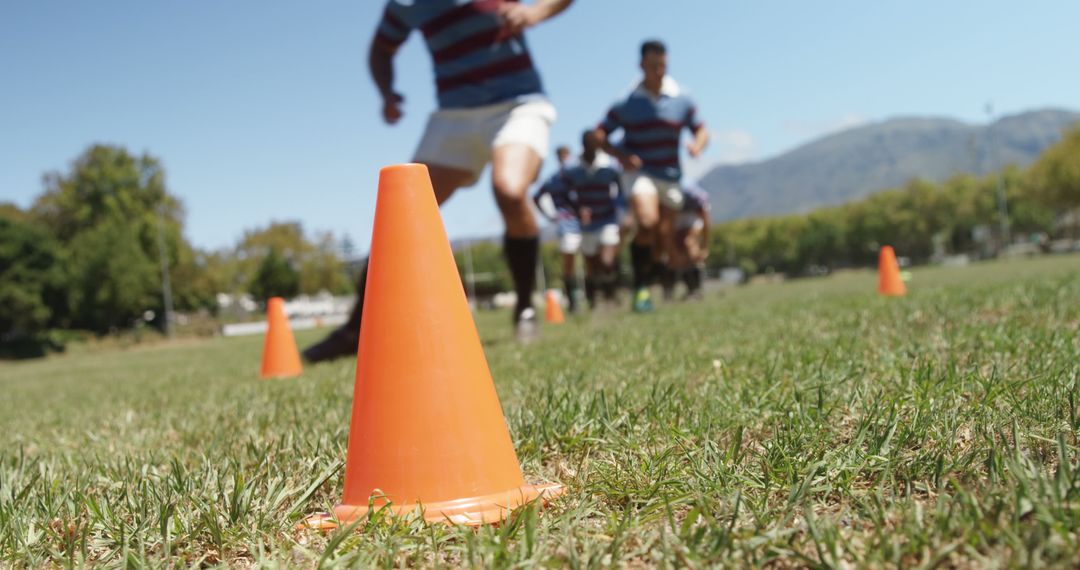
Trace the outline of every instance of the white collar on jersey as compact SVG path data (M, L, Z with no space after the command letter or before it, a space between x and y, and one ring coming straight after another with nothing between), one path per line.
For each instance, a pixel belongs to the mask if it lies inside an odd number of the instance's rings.
M679 96L681 92L681 88L677 82L669 75L665 75L662 81L660 92L661 96L675 97ZM653 94L644 88L643 80L636 85L635 92L636 93L652 98Z

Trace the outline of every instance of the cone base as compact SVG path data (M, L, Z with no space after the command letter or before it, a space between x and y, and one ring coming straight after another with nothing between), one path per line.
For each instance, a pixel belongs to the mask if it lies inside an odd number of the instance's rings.
M512 510L539 499L545 506L548 501L565 493L565 488L560 484L552 484L526 485L509 491L476 497L432 503L422 505L424 519L429 522L442 522L472 526L498 523L506 519ZM369 506L339 505L334 508L334 515L324 513L311 516L301 524L302 527L323 530L332 530L340 524L348 524L367 516L369 510ZM396 516L412 513L421 507L421 504L403 505L390 505L386 507ZM385 505L373 505L374 510L382 509Z

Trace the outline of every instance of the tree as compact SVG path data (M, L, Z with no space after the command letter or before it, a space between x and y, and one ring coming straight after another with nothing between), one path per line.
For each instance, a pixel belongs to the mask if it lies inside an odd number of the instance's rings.
M66 276L63 271L64 257L59 245L46 231L27 222L13 219L6 214L0 215L0 341L35 335L45 330L55 315L54 308L66 306Z
M1031 190L1042 202L1060 212L1080 207L1080 126L1070 132L1058 143L1046 151L1031 169Z
M180 263L183 252L191 250L182 237L183 211L180 202L166 192L164 171L158 159L149 155L136 157L120 146L93 145L75 160L67 173L54 172L45 176L45 191L35 202L30 211L35 221L48 229L64 248L71 253L71 287L69 325L100 332L129 325L149 308L163 315L159 269L158 231L163 231L169 268L173 269Z
M348 272L344 262L339 254L337 241L332 232L321 232L316 235L316 240L310 252L306 255L301 264L300 275L300 291L305 294L315 294L324 290L337 295L347 294L353 292L353 283L348 277Z
M296 296L299 291L300 277L298 273L280 253L273 246L262 260L248 289L252 296L263 302L272 297L281 297L288 298Z

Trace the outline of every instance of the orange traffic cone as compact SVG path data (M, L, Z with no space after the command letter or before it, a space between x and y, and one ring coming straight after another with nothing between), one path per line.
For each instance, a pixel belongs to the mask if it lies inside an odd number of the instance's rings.
M267 317L268 327L264 342L261 372L262 379L299 376L302 371L302 367L296 343L287 318L284 311L284 300L279 297L274 297L268 300L267 309Z
M559 484L528 485L522 474L439 213L426 166L406 163L381 169L367 278L342 503L333 509L338 521L348 523L367 516L370 501L375 509L386 508L398 515L422 508L425 520L477 525L502 521L511 510L531 501L550 499L565 491ZM329 514L308 518L305 526L326 529L335 526Z
M879 294L887 296L902 296L906 294L906 288L901 278L898 264L893 247L888 245L881 247L879 259L879 281L878 290Z
M545 321L552 324L559 324L564 323L564 315L562 308L555 290L551 289L546 291L545 300Z

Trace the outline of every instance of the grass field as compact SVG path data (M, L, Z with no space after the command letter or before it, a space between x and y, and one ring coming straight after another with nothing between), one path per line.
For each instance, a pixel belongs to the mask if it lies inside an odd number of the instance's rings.
M569 493L545 512L527 508L505 525L471 530L404 520L375 521L358 530L325 535L293 529L305 515L330 508L340 498L353 383L353 361L309 367L300 380L257 381L261 337L218 339L119 350L82 350L41 361L0 365L0 566L131 565L317 566L542 565L553 567L743 565L810 566L1074 566L1080 564L1080 401L1080 256L916 270L906 298L879 299L871 272L734 290L700 304L662 306L654 315L607 314L546 328L544 341L523 349L510 342L506 314L481 314L480 330L512 436L527 478L564 482ZM320 332L298 334L301 345Z

